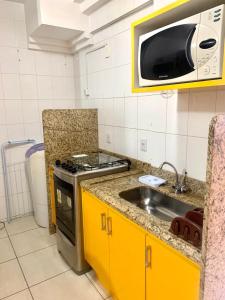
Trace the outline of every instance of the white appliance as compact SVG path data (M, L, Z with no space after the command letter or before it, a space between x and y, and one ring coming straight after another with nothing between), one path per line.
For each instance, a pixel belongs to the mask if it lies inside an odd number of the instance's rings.
M224 15L225 5L221 5L164 27L142 35L139 38L138 68L139 82L139 86L152 86L178 83L222 78L224 43Z
M30 189L31 196L33 207L34 213L34 217L37 224L42 227L48 227L49 222L48 221L48 208L47 191L46 178L45 157L44 144L36 144L29 149L26 153L26 167Z

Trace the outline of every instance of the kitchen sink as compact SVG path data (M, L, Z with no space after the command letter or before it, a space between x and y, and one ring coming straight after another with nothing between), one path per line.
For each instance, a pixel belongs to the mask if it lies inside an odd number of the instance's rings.
M149 214L153 215L163 220L167 221L171 221L175 217L184 215L188 211L194 209L196 207L178 200L161 193L148 187L142 186L140 187L124 191L119 194L120 197L129 202L144 210Z

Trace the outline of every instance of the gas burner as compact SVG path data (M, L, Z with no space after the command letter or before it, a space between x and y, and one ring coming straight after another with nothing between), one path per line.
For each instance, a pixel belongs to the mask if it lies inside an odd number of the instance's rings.
M117 167L123 165L127 165L129 170L131 163L129 160L123 160L116 157L112 156L99 152L93 152L95 153L91 153L84 155L85 154L80 155L76 155L69 158L68 159L61 162L60 160L56 160L55 164L57 168L58 167L61 168L73 174L77 173L78 172L88 172L101 169L104 169Z

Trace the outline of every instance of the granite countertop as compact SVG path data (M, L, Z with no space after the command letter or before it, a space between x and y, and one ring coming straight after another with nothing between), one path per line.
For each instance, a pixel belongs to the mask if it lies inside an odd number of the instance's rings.
M82 188L88 191L104 202L112 207L143 228L147 231L153 234L163 241L170 245L188 258L201 265L201 251L173 234L169 232L170 222L162 220L152 215L147 214L145 211L126 201L119 196L119 192L145 185L138 181L138 177L146 174L140 170L133 170L125 172L82 181L81 184ZM171 184L167 184L156 189L179 200L180 200L198 207L204 207L204 199L191 193L176 195L172 189Z

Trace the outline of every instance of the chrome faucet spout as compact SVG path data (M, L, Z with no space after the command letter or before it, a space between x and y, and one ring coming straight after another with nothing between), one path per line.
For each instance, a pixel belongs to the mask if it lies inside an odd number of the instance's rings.
M182 193L186 191L187 190L185 185L179 181L179 176L177 170L174 165L166 161L165 161L160 165L159 169L162 169L164 165L168 165L174 170L175 174L175 184L174 189L175 187L175 193ZM186 177L186 172L185 175Z
M173 167L174 173L175 171L176 181L176 186L180 185L179 184L179 178L177 170L174 165L166 161L162 163L159 168L162 169L164 165L169 165L172 169Z

